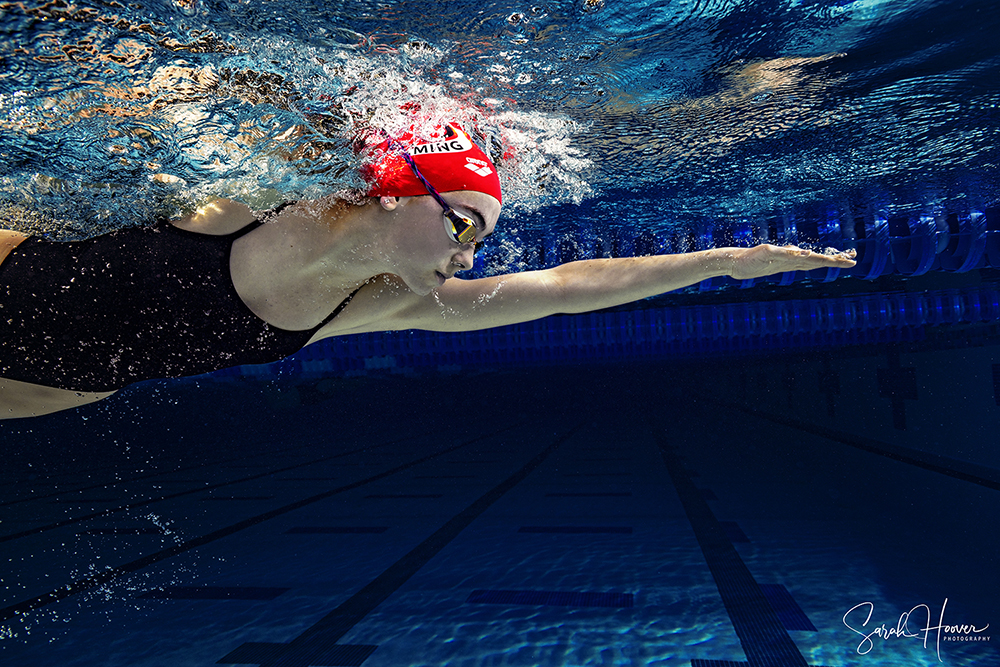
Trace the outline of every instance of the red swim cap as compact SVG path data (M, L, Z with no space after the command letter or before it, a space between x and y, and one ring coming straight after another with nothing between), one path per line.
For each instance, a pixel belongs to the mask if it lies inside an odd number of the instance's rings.
M502 201L500 184L495 165L465 132L450 123L437 128L429 136L415 137L411 132L382 142L373 150L377 161L366 169L365 178L372 184L367 195L375 197L385 196L402 197L430 194L400 154L400 145L409 152L421 173L439 193L467 190L481 192Z

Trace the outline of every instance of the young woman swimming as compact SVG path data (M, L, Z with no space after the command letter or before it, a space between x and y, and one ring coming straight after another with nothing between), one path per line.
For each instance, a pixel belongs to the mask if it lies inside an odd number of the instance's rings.
M470 280L455 279L455 273L472 268L476 248L494 231L503 201L495 166L462 129L445 124L428 136L387 139L369 176L373 183L366 203L357 205L334 198L293 203L259 216L238 201L219 199L178 220L149 227L124 229L80 242L55 242L0 230L0 418L26 417L59 411L106 398L122 387L144 379L193 375L231 366L276 361L316 341L332 336L375 331L417 329L441 331L475 330L532 320L556 313L574 313L614 306L683 287L717 275L745 279L794 270L854 266L848 254L828 256L793 247L720 248L679 255L577 261L549 269Z

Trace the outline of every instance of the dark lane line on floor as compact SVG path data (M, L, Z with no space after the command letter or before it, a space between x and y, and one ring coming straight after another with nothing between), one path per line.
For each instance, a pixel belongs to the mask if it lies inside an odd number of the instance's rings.
M42 607L103 585L119 577L142 569L159 562L213 542L269 520L334 496L366 485L419 465L443 455L456 451L523 425L516 424L491 434L481 435L454 446L400 465L372 476L289 504L249 518L199 537L189 540L122 565L112 567L58 588L48 593L0 609L0 622L7 621Z
M390 528L387 526L295 526L287 530L282 534L301 534L305 535L320 534L379 534L387 532Z
M154 589L140 596L141 599L174 600L233 600L270 601L290 590L289 588L263 587L250 587L240 586L234 587L212 586L172 586L161 589Z
M474 590L466 600L466 604L496 604L510 606L516 605L621 608L634 608L634 595L629 593L572 591L505 590Z
M228 458L170 470L156 472L127 479L113 479L105 483L96 483L88 486L52 492L44 495L37 495L0 502L0 507L4 507L29 502L75 493L133 483L161 476L185 472L227 464L236 461L245 460L245 455ZM316 447L315 443L306 444L273 451L263 451L253 456L284 456L293 451ZM65 474L78 477L106 470L117 470L117 466L113 465L97 469L76 471ZM174 480L164 480L159 483L172 483Z
M614 497L632 497L632 492L555 492L553 493L546 493L544 497L563 498L591 498Z
M937 454L913 449L813 424L800 420L713 399L704 398L718 405L740 411L746 414L789 427L829 440L843 444L899 462L968 482L994 490L1000 490L1000 470L967 462Z
M582 526L575 525L571 526L521 526L517 532L522 533L562 534L633 534L633 528L629 526Z
M515 473L476 500L372 581L289 643L253 642L245 643L219 660L217 664L256 664L262 667L305 667L309 665L360 665L378 647L367 645L339 645L335 643L395 592L484 512L536 469L562 444L575 434L583 425L577 425L556 439Z
M808 667L808 664L792 640L761 588L740 557L723 527L713 513L703 495L687 474L675 448L668 443L662 429L657 428L656 439L667 469L709 568L750 667Z
M0 536L0 543L16 540L82 522L115 514L121 512L132 510L152 504L189 495L213 490L262 478L348 456L373 449L373 446L364 446L357 449L297 464L211 485L201 486L191 489L146 499L141 501L65 519L49 524L6 535ZM374 446L376 448L385 447L422 436L410 436L406 438L398 439ZM79 503L92 502L81 498Z

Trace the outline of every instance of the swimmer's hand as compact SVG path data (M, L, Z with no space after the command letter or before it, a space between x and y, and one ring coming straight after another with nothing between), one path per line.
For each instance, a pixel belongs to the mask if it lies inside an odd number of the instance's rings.
M727 248L732 258L732 267L729 274L732 278L740 280L758 278L789 271L805 271L822 268L852 268L856 263L854 259L857 253L853 250L841 251L830 249L821 254L794 246L780 247L768 244L747 248Z

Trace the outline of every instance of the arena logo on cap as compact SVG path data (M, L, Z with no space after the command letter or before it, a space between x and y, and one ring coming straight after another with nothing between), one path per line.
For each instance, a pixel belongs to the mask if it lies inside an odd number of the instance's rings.
M464 152L472 148L471 140L463 133L455 131L449 127L446 137L443 141L434 141L415 145L410 148L410 152L413 156L433 154Z
M482 177L486 177L493 173L488 163L485 161L474 158L470 158L466 157L467 163L465 167Z

